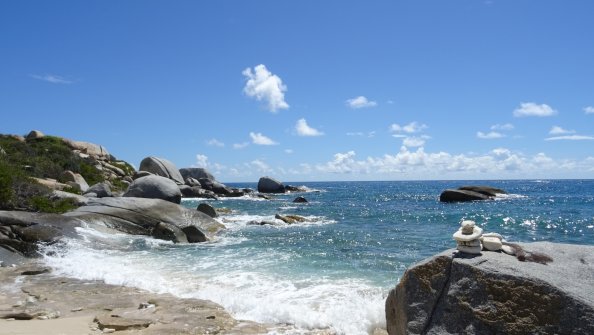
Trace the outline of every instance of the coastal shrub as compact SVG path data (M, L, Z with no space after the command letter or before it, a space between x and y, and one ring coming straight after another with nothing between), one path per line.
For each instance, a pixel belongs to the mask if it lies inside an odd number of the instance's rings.
M117 167L121 169L125 172L126 175L131 176L134 174L135 170L131 165L124 161L118 161L114 162L111 162L110 164Z
M31 209L38 212L53 213L57 213L61 214L72 210L78 207L73 199L67 198L65 199L53 200L45 196L41 196L37 195L30 198L29 202Z

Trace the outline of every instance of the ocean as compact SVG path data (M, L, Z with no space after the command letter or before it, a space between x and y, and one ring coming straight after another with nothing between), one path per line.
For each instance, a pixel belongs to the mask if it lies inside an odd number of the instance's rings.
M498 232L511 242L545 241L594 245L594 180L515 180L511 181L434 181L289 183L308 187L309 192L279 195L270 200L248 197L215 200L184 199L182 205L195 209L199 203L206 202L217 208L227 208L228 213L216 218L228 228L213 241L200 244L175 244L146 237L121 234L110 235L89 229L79 229L83 238L66 242L68 246L57 253L49 253L43 260L59 274L84 279L98 279L110 284L134 286L157 292L211 300L220 304L236 318L280 325L269 334L307 334L313 330L324 330L347 335L370 334L375 328L385 328L384 302L389 290L394 287L406 269L416 262L449 248L456 247L452 236L463 219L473 220L487 232ZM439 203L439 194L445 189L464 185L487 185L504 189L509 193L491 201L464 203ZM308 222L289 225L275 219L275 214L304 216ZM291 202L298 195L304 196L309 202L304 205ZM253 221L276 221L275 225L249 225ZM231 186L256 188L256 184L227 184Z

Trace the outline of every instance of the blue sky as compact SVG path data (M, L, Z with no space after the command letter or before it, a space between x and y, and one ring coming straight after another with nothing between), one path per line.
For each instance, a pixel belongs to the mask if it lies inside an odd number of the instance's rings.
M179 167L206 166L222 181L255 181L264 174L286 181L347 180L573 178L594 178L594 2L542 0L321 1L142 1L0 1L0 133L26 134L33 128L48 134L102 144L117 157L137 165L146 156L153 155L169 159Z

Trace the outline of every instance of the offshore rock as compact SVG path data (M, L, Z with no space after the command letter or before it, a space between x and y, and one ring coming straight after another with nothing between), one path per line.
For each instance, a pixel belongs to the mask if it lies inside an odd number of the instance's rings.
M132 197L145 198L160 199L172 202L173 203L179 204L181 201L182 194L177 184L173 180L157 175L150 175L142 178L135 179L123 196L126 197Z
M501 189L488 186L463 186L458 188L458 190L472 191L475 192L483 194L491 197L495 197L498 194L507 194L507 192Z
M546 265L528 262L521 262L515 258L500 252L485 252L480 256L454 254L452 249L420 262L407 270L396 287L390 293L386 302L387 331L390 335L399 334L594 334L594 246L584 246L538 242L522 244L523 248L540 253L552 255L554 260Z
M488 200L492 199L499 194L506 194L506 191L501 189L488 186L463 186L456 189L448 189L442 192L440 196L440 202L461 202L481 200Z
M447 189L441 193L440 198L440 202L464 202L480 200L488 200L492 199L491 197L477 192L465 190L459 190Z
M277 180L273 178L265 176L260 178L257 186L258 192L263 193L285 193L285 188L284 184Z
M211 239L225 227L205 214L164 200L143 198L122 197L120 198L112 198L90 199L87 205L65 214L65 216L74 217L89 223L102 223L113 229L132 234L151 235L154 228L161 222L174 225L185 233L190 243L207 241Z
M184 179L177 168L173 163L168 160L151 156L145 158L141 161L139 171L146 171L154 174L160 176L173 180L176 184L180 185L184 185Z

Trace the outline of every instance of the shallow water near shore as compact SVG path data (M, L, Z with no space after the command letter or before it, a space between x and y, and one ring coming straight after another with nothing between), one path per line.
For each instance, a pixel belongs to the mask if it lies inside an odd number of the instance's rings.
M341 334L368 334L377 328L385 328L384 302L389 290L394 286L407 267L416 262L456 245L451 237L462 219L472 219L487 232L498 232L511 242L549 241L561 243L594 244L594 180L526 181L451 181L290 183L309 187L313 192L280 195L269 201L247 197L218 200L188 199L181 204L193 209L201 202L207 202L217 208L226 207L230 211L217 219L229 228L214 241L202 244L178 245L141 236L107 234L88 229L79 229L83 239L68 241L68 248L45 257L45 262L56 269L56 273L83 279L99 279L111 284L135 286L157 292L166 292L182 297L193 297L211 300L220 304L238 319L247 319L265 323L284 325L282 333L299 334L318 329ZM439 203L438 198L442 190L470 184L499 187L509 192L493 201L451 204ZM247 224L252 221L273 221L276 213L283 215L294 214L308 218L307 222L289 225L277 221L276 225L259 226ZM305 196L310 203L297 205L291 201L298 195ZM255 184L228 184L232 186L255 188Z

